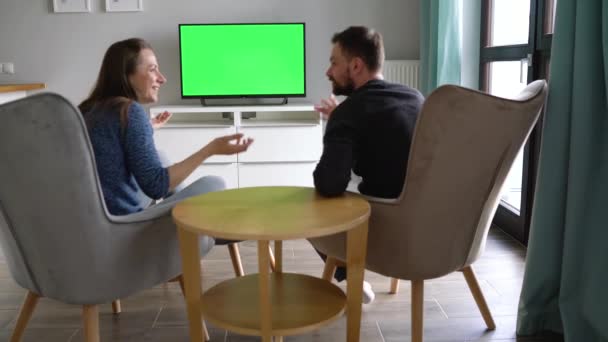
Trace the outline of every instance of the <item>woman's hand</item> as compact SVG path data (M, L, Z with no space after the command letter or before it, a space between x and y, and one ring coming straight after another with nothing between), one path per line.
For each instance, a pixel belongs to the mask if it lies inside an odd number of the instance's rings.
M150 120L151 126L152 124L153 129L157 129L161 127L169 120L172 115L169 111L164 111L155 117Z
M209 143L204 147L209 153L211 155L229 155L246 151L253 142L252 138L243 139L243 133L236 133L238 134L229 135L216 138Z
M214 155L229 155L246 151L253 141L253 139L249 138L243 139L243 134L241 133L219 137L214 139L202 148L182 161L173 165L168 168L170 183L170 189L175 189L176 186L182 182L197 168L208 158Z

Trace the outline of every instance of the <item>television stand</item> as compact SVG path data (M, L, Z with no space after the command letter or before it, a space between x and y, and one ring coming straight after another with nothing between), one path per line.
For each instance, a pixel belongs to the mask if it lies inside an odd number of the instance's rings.
M323 122L312 104L303 104L240 106L214 106L204 107L196 104L171 106L166 105L151 107L149 112L153 117L165 111L173 113L169 122L154 131L154 138L157 148L165 153L171 161L176 162L184 159L201 148L216 137L240 133L255 140L246 152L233 155L215 155L209 158L186 179L184 186L206 175L215 175L223 178L228 188L259 186L314 186L312 174L322 153Z
M235 106L233 105L242 106L244 105L249 106L256 106L279 105L284 105L288 104L288 98L283 96L282 101L278 103L266 102L261 99L262 98L257 98L252 101L252 98L248 98L242 102L243 98L223 99L217 103L208 103L206 98L200 98L201 105L205 107L212 106ZM215 100L220 100L219 98Z

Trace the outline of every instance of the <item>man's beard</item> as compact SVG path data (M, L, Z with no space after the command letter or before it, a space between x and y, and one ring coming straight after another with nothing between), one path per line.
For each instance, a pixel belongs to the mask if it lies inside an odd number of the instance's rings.
M343 85L338 84L336 80L332 78L329 79L332 83L333 94L338 95L349 96L354 92L355 88L354 82L350 76L351 75L347 75L346 81L347 82Z

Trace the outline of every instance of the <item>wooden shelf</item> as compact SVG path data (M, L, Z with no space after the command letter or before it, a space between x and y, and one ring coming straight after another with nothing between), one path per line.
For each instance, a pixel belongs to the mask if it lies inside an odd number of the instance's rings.
M251 119L247 119L241 121L240 127L296 127L319 126L319 120L287 120L289 119L281 120L269 120Z
M189 105L177 105L155 106L150 108L150 112L153 114L157 114L166 110L173 113L199 113L244 112L252 111L259 112L279 112L302 111L314 111L314 106L311 104L289 104L285 105L268 105L238 106L240 105L232 106L211 106Z
M346 296L341 289L327 281L310 276L290 273L270 273L272 325L272 336L287 336L312 331L337 319L343 314L346 302ZM202 299L202 310L204 319L219 327L227 329L242 334L260 336L260 309L259 274L253 274L242 277L234 278L223 282L215 286L204 293Z
M26 91L42 89L46 88L46 85L43 83L32 83L28 84L0 84L0 93L4 93L20 91Z
M191 122L174 120L174 122L170 121L162 127L165 128L226 128L235 127L230 122L220 121L209 121Z

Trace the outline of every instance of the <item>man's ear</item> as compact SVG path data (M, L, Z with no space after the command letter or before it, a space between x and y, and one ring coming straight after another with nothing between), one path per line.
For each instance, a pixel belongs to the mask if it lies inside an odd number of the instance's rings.
M351 65L351 72L356 74L360 73L363 69L365 65L360 57L353 57L351 60L350 67Z

